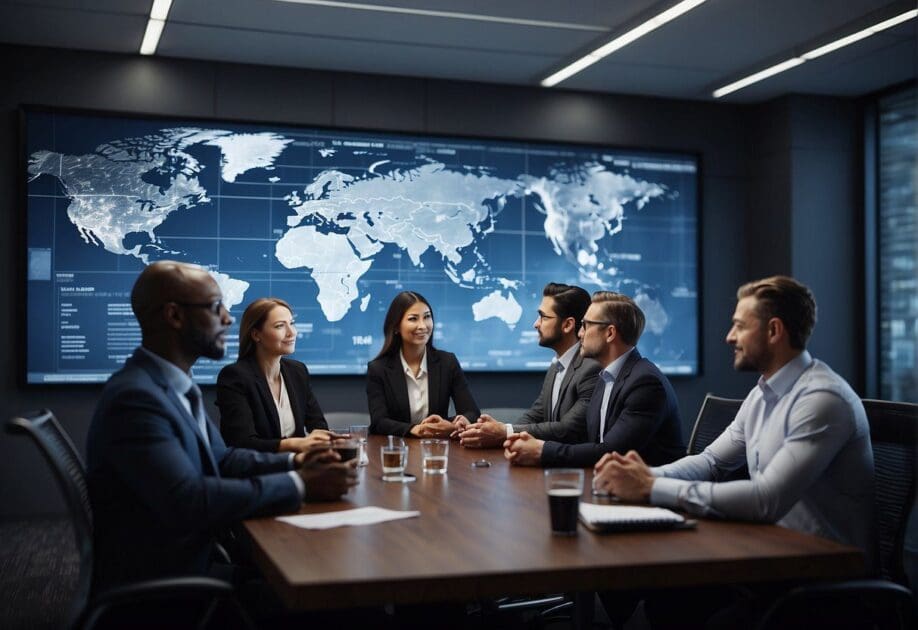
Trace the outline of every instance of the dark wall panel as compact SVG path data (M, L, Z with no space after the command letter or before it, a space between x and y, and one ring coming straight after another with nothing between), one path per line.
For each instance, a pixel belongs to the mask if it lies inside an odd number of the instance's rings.
M6 349L0 368L0 421L24 409L48 407L60 413L65 426L82 448L99 387L71 388L25 387L20 384L17 344L24 326L16 302L21 298L20 181L16 109L21 103L183 115L436 133L583 142L695 152L702 163L702 376L674 380L687 434L705 392L742 397L754 383L754 376L733 373L729 348L722 342L733 310L736 286L749 278L749 246L760 238L747 239L746 234L767 224L780 243L790 241L790 209L776 225L755 216L790 201L789 142L780 142L758 162L754 160L753 108L703 103L440 81L342 74L17 47L0 47L0 222L0 300L8 306L0 310L0 346ZM61 503L34 450L0 434L0 516L60 511ZM539 390L541 374L472 374L469 379L481 406L528 406ZM316 392L325 410L364 410L364 379L348 377L315 378ZM758 244L756 264L776 270L792 261L788 250L771 254L769 242ZM788 105L780 103L777 129L788 136ZM214 414L212 389L204 392Z

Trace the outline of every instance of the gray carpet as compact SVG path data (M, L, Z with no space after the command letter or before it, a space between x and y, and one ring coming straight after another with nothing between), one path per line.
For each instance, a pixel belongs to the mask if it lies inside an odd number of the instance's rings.
M66 622L66 617L75 589L79 572L79 563L72 530L68 521L62 518L33 518L26 520L0 520L0 626L6 630L32 629L37 630L62 628Z

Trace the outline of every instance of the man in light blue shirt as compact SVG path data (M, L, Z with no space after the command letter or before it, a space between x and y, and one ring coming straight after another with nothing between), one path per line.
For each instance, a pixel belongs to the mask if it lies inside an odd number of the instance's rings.
M635 452L609 454L596 463L594 485L627 500L681 509L694 515L774 523L863 548L870 568L875 559L873 461L868 423L862 403L851 387L825 364L812 358L805 347L816 320L816 304L809 289L790 277L776 276L746 284L737 291L738 302L726 340L734 349L734 368L761 373L758 383L747 396L731 425L703 452L660 467L649 468ZM745 463L748 467L750 479L718 482Z
M733 423L703 452L654 469L646 467L636 454L610 454L598 462L596 484L630 500L649 500L652 504L678 508L697 515L770 522L861 547L873 559L873 457L865 411L858 396L844 380L823 363L812 358L804 346L815 323L816 305L808 289L791 278L776 276L742 286L738 293L738 303L726 341L734 347L736 369L760 372L759 382L746 398ZM751 479L718 483L719 479L746 463Z

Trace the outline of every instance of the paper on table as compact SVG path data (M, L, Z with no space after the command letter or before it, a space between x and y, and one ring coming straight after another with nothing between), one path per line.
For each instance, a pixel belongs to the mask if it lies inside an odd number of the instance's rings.
M309 529L327 529L342 526L352 526L376 524L382 522L419 516L420 511L404 511L392 510L371 506L341 511L291 516L277 517L277 520L299 527Z

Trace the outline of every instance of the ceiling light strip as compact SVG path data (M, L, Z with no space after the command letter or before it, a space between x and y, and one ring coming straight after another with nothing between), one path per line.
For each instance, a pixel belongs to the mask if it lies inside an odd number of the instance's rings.
M151 55L155 54L172 2L172 0L154 0L145 32L139 51L141 55Z
M780 63L755 73L715 90L712 94L714 98L719 98L779 73L800 65L805 62L822 56L912 19L918 17L918 8L903 13L851 34L845 36Z
M279 0L284 2L309 5L379 12L476 21L510 24L515 25L589 31L604 32L609 31L608 27L583 24L506 17L460 12L432 10L349 2L334 0Z
M631 43L702 4L707 0L683 0L606 43L542 80L540 84L544 87L552 87L572 76L607 56Z

